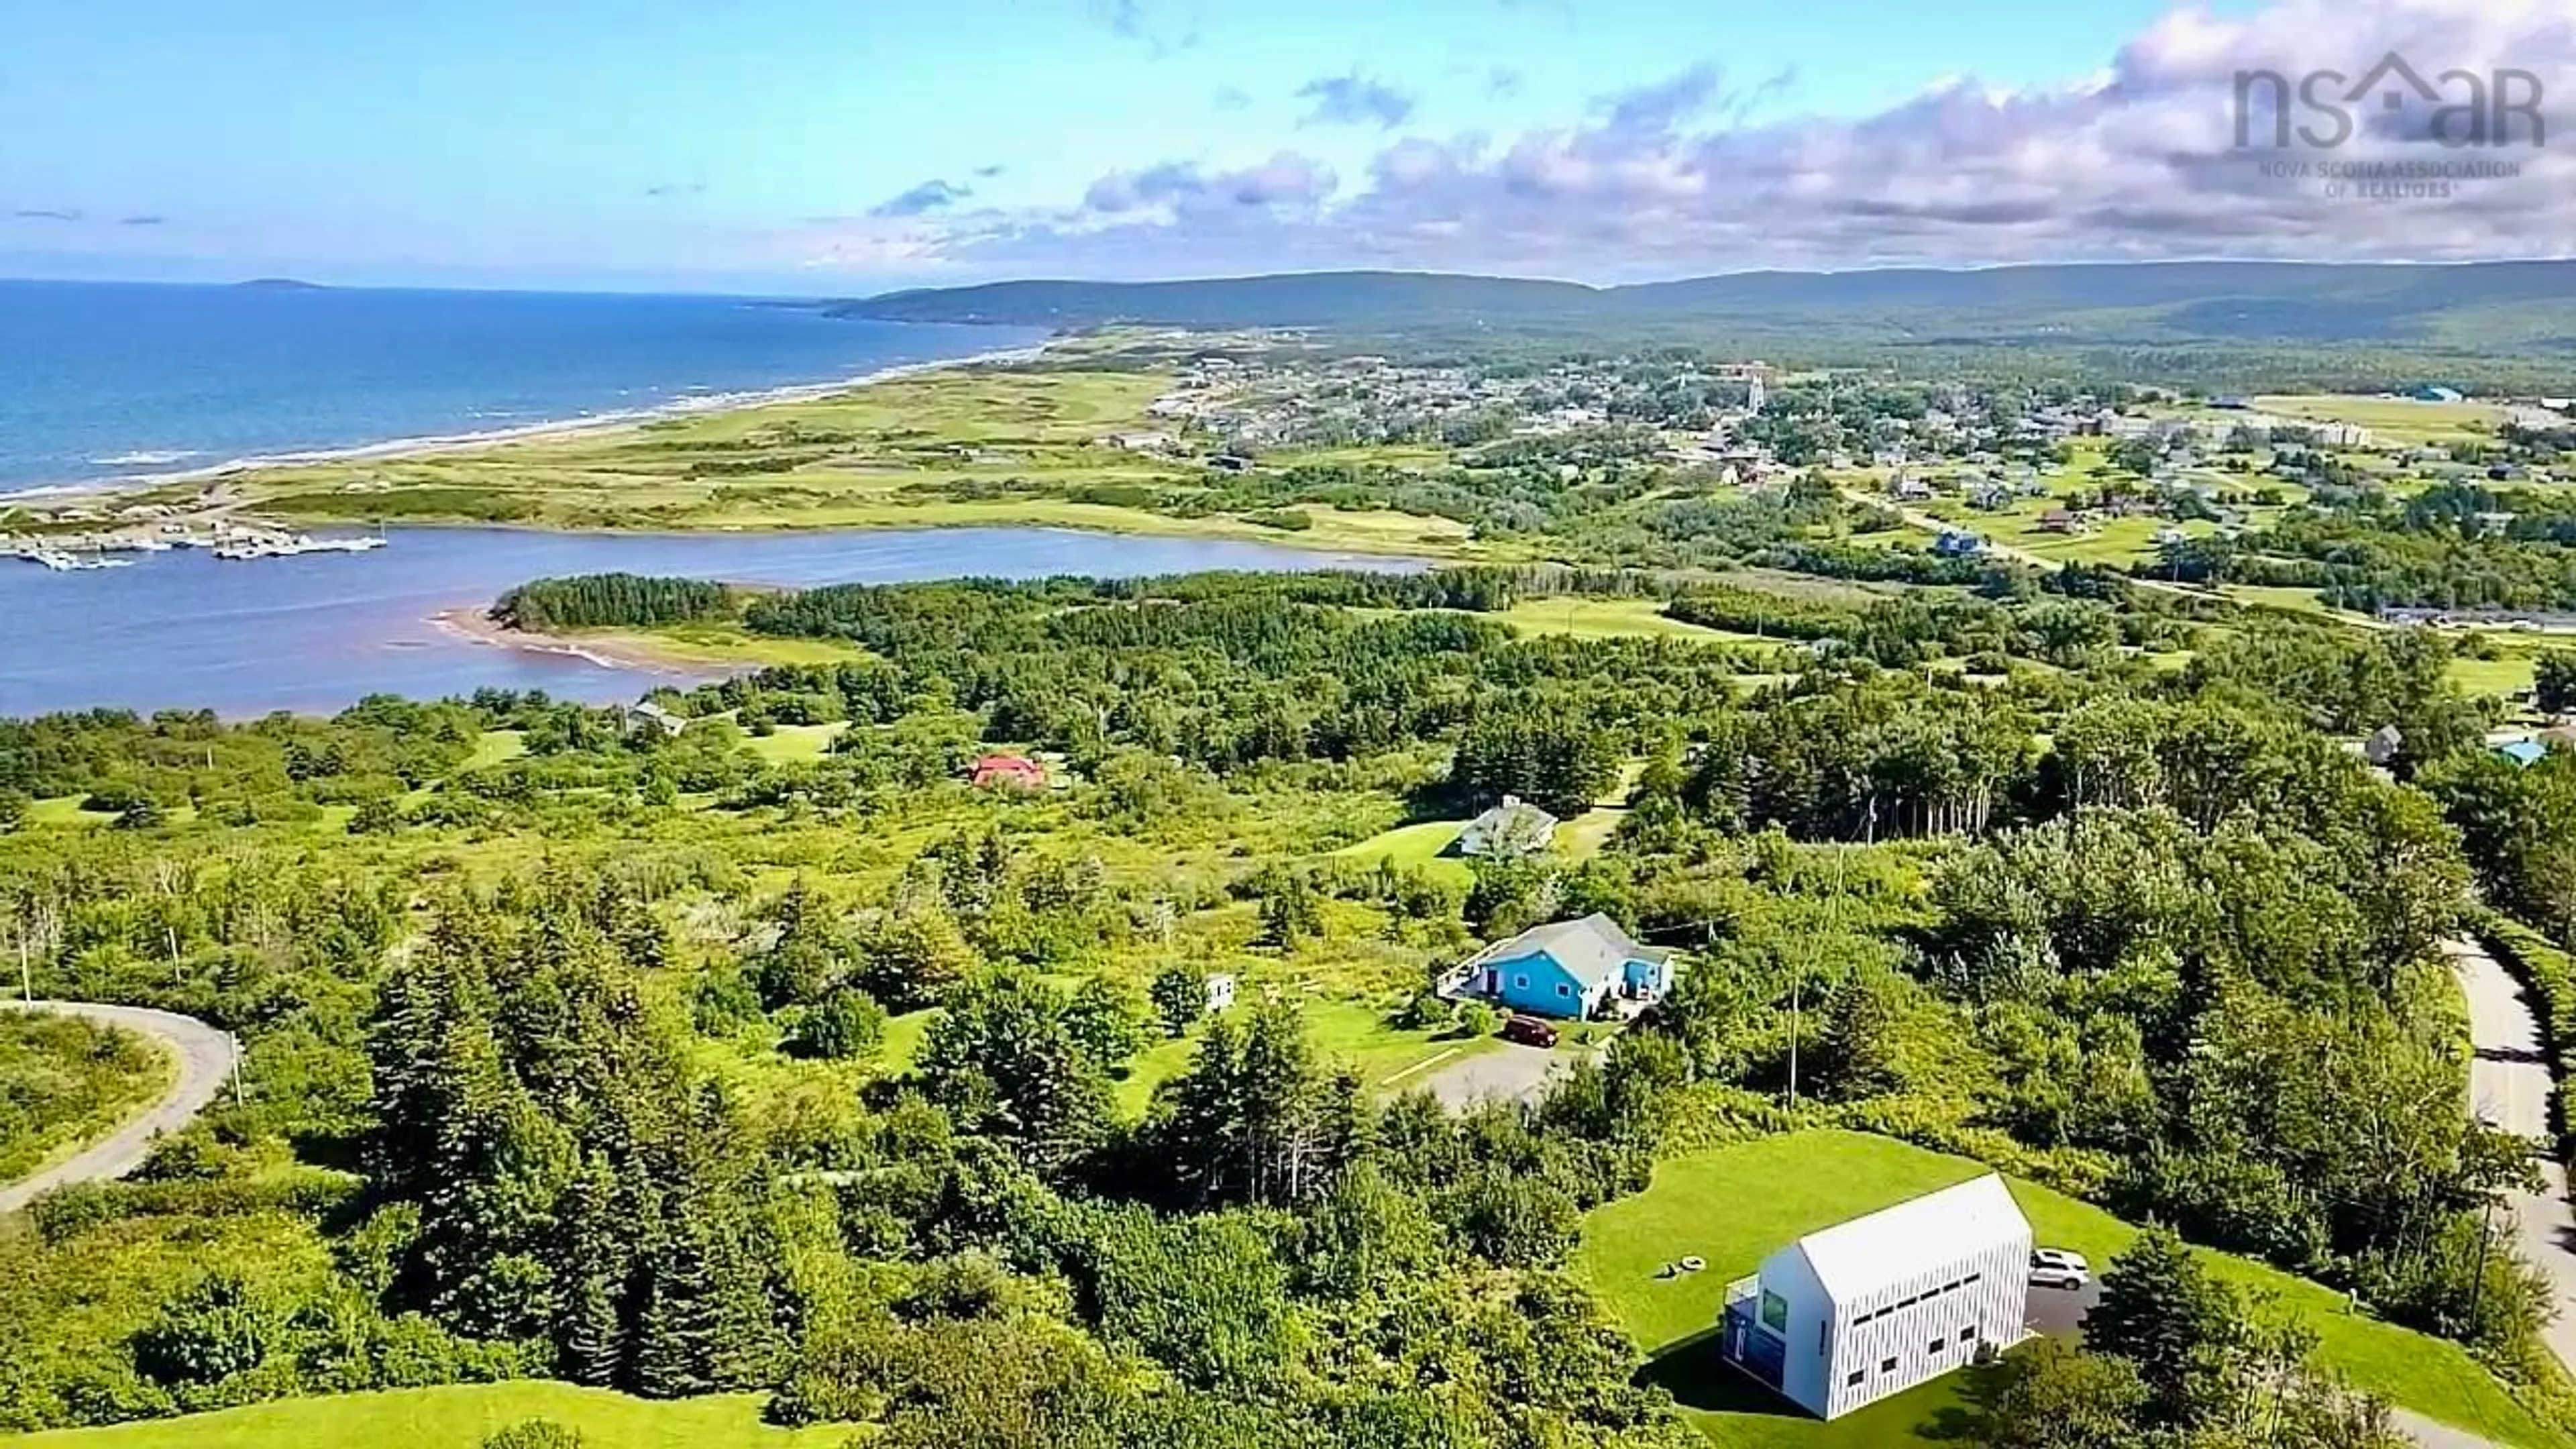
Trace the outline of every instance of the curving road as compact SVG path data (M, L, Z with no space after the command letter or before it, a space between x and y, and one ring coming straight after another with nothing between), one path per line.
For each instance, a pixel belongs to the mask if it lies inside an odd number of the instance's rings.
M2555 1091L2536 1014L2521 985L2478 944L2457 939L2443 945L2468 1006L2474 1056L2470 1069L2471 1110L2491 1125L2533 1140L2533 1164L2542 1180L2541 1193L2509 1195L2514 1237L2521 1251L2549 1283L2556 1316L2543 1330L2544 1343L2561 1362L2576 1370L2576 1214L2571 1214L2567 1177L2552 1148L2551 1104Z
M74 1183L119 1178L137 1169L146 1159L157 1136L183 1127L222 1093L233 1070L234 1048L229 1034L188 1016L143 1008L68 1002L0 1000L0 1010L57 1012L140 1033L169 1047L179 1062L178 1080L162 1099L71 1158L27 1178L0 1187L0 1214L15 1211L46 1191Z

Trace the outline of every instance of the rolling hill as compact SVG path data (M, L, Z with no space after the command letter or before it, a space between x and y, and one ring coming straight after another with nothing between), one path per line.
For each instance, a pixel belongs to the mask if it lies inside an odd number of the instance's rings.
M1533 279L1397 272L1331 272L1158 282L1030 280L897 292L831 305L834 314L890 321L1003 323L1077 329L1123 324L1214 330L1256 327L1312 328L1356 337L1401 336L1426 341L1466 337L1611 338L1731 343L1825 362L1895 349L2162 350L2185 356L2214 349L2240 359L2267 352L2396 352L2407 370L2457 377L2493 376L2501 365L2562 377L2576 361L2576 260L2443 265L2201 262L2011 266L1972 270L1895 269L1813 273L1753 272L1609 288Z

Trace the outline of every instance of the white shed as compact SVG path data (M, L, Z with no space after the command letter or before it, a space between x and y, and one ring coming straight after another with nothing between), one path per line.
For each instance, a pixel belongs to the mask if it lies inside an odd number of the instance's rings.
M1757 1276L1730 1286L1722 1323L1721 1349L1730 1361L1813 1413L1829 1420L1973 1361L1982 1346L2006 1349L2025 1337L2032 1230L2000 1178L1990 1174L1808 1235L1766 1258Z

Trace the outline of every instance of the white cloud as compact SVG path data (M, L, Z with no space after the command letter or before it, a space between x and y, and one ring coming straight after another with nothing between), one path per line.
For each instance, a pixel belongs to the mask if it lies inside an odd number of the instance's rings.
M1582 123L1494 139L1401 137L1374 155L1363 188L1343 192L1331 167L1289 151L1237 172L1167 161L1101 176L1078 203L1043 212L953 214L919 233L942 265L974 274L1166 275L1349 265L1495 270L1618 279L1744 269L2172 257L2439 259L2566 255L2576 234L2576 8L2560 0L2288 0L2239 19L2186 8L2162 16L2121 47L2100 71L2017 92L1953 77L1875 115L1746 121L1750 99L1776 97L1781 79L1738 93L1703 65L1600 99ZM2332 150L2238 148L2238 72L2361 77L2392 51L2458 99L2464 75L2518 71L2538 80L2546 145L2448 149L2429 139L2430 107L2411 97L2396 111L2355 107L2356 135ZM2332 177L2327 169L2400 165L2447 167L2444 175ZM2480 178L2456 174L2463 164L2506 164L2517 174ZM2247 132L2268 141L2271 118L2257 108Z

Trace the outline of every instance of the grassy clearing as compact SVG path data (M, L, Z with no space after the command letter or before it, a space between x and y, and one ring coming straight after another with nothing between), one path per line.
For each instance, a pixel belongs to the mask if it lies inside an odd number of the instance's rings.
M828 640L780 637L752 633L737 623L722 620L674 625L647 631L582 631L569 636L586 641L595 641L621 653L685 664L761 666L839 664L866 656L862 649Z
M2361 627L2375 628L2382 627L2378 621L2360 613L2333 608L2322 602L2313 590L2299 587L2224 584L2217 590L2228 598L2249 606L2307 614Z
M1715 1323L1726 1283L1753 1272L1767 1253L1805 1233L1980 1174L1983 1165L1882 1138L1836 1131L1811 1131L1764 1138L1664 1163L1648 1192L1595 1210L1587 1221L1577 1265L1658 1363L1648 1372L1672 1388L1702 1432L1725 1449L1760 1449L1903 1444L1955 1438L1965 1384L1956 1374L1828 1424L1794 1416L1757 1393L1717 1362L1707 1333ZM2360 1387L2417 1412L2503 1443L2537 1448L2562 1444L2458 1346L2347 1312L2342 1295L2250 1260L2211 1251L2202 1255L2217 1275L2245 1289L2269 1293L2318 1333L2320 1361ZM2126 1246L2137 1230L2098 1208L2016 1180L2010 1186L2043 1244L2074 1248L2101 1265ZM1708 1260L1707 1271L1664 1281L1653 1276L1661 1264L1694 1252Z
M2512 696L2534 688L2536 661L2530 653L2506 651L2493 659L2458 658L2451 661L2445 671L2448 678L2465 692L2474 696Z
M1347 1065L1367 1088L1400 1093L1426 1070L1499 1047L1496 1038L1463 1038L1400 1028L1391 1023L1384 1005L1358 1001L1306 1000L1301 1009L1309 1036L1320 1059ZM1195 1057L1198 1036L1161 1041L1138 1055L1117 1088L1121 1107L1131 1115L1143 1112L1158 1085L1186 1070Z
M459 768L459 772L488 767L521 757L526 753L524 732L515 730L485 731L477 740L473 750Z
M1461 818L1420 822L1399 826L1330 853L1336 857L1369 862L1384 859L1399 868L1421 869L1438 878L1464 886L1472 882L1472 871L1465 859L1450 852L1467 821Z
M780 725L769 735L754 735L746 737L745 746L763 760L775 764L809 762L821 759L830 747L832 741L849 728L846 720L816 725Z
M104 824L114 817L104 814L89 812L83 809L84 796L59 796L34 801L25 809L24 822L31 825L71 826Z
M1108 441L1121 432L1158 430L1145 409L1172 381L1166 372L959 367L893 379L823 397L453 451L265 469L235 479L234 493L261 512L309 520L494 522L576 529L742 530L1033 525L1161 535L1244 538L1347 551L1481 554L1462 526L1448 520L1311 507L1309 528L1282 531L1236 516L1181 517L1120 494L1185 494L1207 482L1201 461L1121 450Z
M1660 601L1647 598L1587 598L1566 596L1521 601L1495 617L1525 634L1560 634L1580 638L1638 637L1669 637L1711 642L1730 641L1755 642L1754 637L1704 627L1663 616Z
M758 1396L730 1395L666 1402L646 1401L604 1391L553 1383L516 1382L377 1392L284 1401L168 1420L29 1435L17 1442L31 1449L269 1449L281 1446L401 1445L403 1449L476 1449L489 1433L531 1418L546 1418L579 1432L587 1449L830 1449L847 1439L848 1428L779 1429L760 1422Z
M72 1017L14 1011L0 1012L0 1183L13 1182L69 1155L157 1099L176 1078L176 1062L168 1051L146 1037Z
M2304 419L2348 423L2366 428L2390 442L2436 444L2490 437L2507 416L2504 408L2476 402L2443 403L2419 402L2401 398L2342 395L2258 397L2252 401L2261 410Z
M1599 853L1627 816L1626 806L1597 806L1583 814L1561 824L1551 844L1553 853L1569 859L1583 860Z

